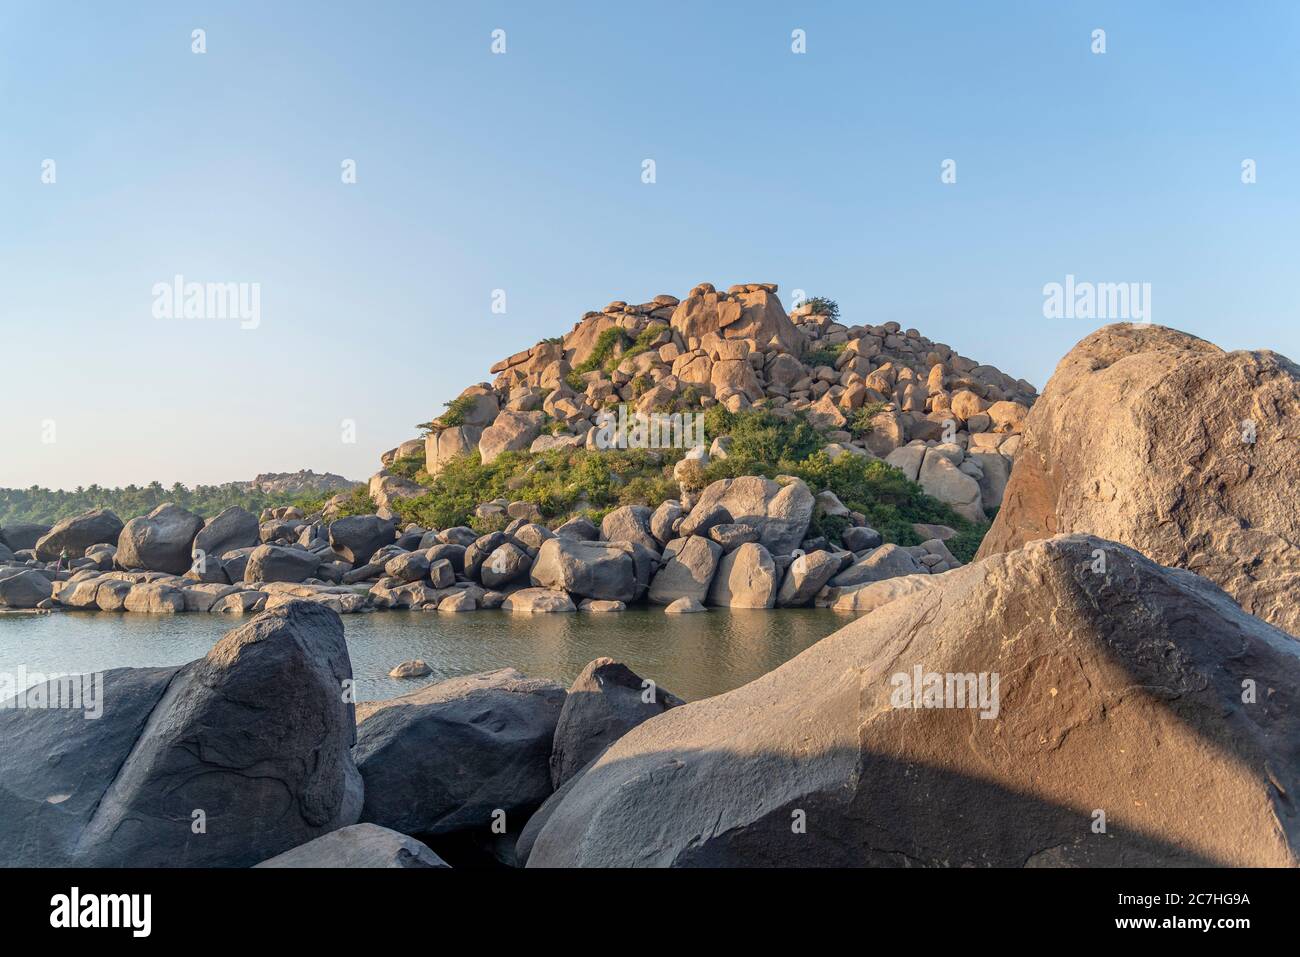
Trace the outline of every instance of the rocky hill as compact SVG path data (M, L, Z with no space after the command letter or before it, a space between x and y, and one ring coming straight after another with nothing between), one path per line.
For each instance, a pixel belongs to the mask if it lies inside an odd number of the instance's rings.
M349 490L361 484L333 473L316 473L309 468L291 473L265 473L257 475L247 486L251 490L273 495L285 495L283 496L328 494Z
M442 416L427 424L428 437L412 439L380 457L384 468L369 481L370 495L379 509L400 512L399 501L424 496L429 483L392 466L421 458L425 476L433 480L454 460L476 452L485 466L507 452L540 453L561 448L600 448L602 414L700 413L718 405L733 415L759 410L784 421L805 421L821 435L820 449L832 460L844 454L885 461L970 522L980 524L999 506L1025 416L1038 395L1034 386L891 321L879 325L842 323L835 302L815 298L786 313L773 283L735 285L723 293L703 282L682 299L663 294L638 305L619 300L584 315L569 332L502 359L490 368L496 379L467 387ZM705 435L706 445L684 456L703 467L728 453L728 435ZM693 489L678 488L685 507L690 505Z

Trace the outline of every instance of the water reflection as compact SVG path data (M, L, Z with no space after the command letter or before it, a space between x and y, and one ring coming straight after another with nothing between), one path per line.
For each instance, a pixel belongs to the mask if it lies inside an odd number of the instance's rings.
M635 609L617 615L570 614L519 616L495 611L455 615L423 612L388 612L344 617L359 701L390 697L447 677L511 666L531 676L552 678L567 685L591 659L605 655L620 660L680 697L693 701L738 687L776 667L851 620L822 609L759 611L711 609L705 614L667 616L657 609ZM67 612L43 616L0 616L0 671L81 673L125 666L177 665L201 656L237 621L204 615L157 616ZM398 680L386 677L393 665L412 658L423 658L435 672L428 679Z

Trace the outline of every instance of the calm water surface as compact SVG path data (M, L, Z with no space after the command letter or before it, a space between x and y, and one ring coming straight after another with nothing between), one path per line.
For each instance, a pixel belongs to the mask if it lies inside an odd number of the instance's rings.
M825 609L763 611L712 609L702 614L669 616L656 609L635 609L619 614L548 614L531 616L489 611L461 614L391 611L343 617L359 701L388 698L445 678L511 666L532 677L550 678L567 685L591 659L609 655L682 698L694 700L728 691L765 674L853 619ZM117 668L180 664L205 655L216 640L241 620L203 614L143 615L97 612L60 612L48 615L0 615L0 672L85 673ZM434 673L427 679L389 679L386 672L401 661L422 657Z

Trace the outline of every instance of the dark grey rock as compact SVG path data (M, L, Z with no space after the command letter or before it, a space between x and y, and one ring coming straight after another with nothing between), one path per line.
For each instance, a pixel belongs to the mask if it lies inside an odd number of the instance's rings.
M639 724L685 702L639 676L624 664L607 657L593 660L584 668L569 689L557 724L550 761L552 785L558 788L598 756L610 745Z
M7 865L105 867L250 866L357 820L362 800L361 782L349 750L355 739L354 710L342 691L352 675L340 618L318 603L293 602L259 616L223 637L205 658L177 668L119 669L103 674L101 718L87 721L84 710L33 707L35 697L52 694L49 682L19 696L24 707L0 707L0 843Z
M499 547L510 540L504 532L496 531L484 535L471 542L466 548L463 561L464 574L468 578L476 580L480 578L482 565L489 555Z
M248 558L243 580L247 582L283 582L298 583L315 576L320 564L319 556L298 548L266 544L253 549Z
M48 578L34 571L23 569L14 574L0 577L0 606L19 609L34 609L43 601L50 598L52 594L52 585Z
M380 548L394 543L395 525L392 521L375 515L345 517L334 521L329 528L329 540L332 547L342 558L355 566L366 564Z
M34 544L37 559L44 561L56 561L65 548L71 556L83 556L87 547L102 543L117 544L124 525L113 512L105 509L97 509L79 515L60 520Z
M51 526L39 523L14 523L5 526L0 532L0 538L12 551L17 552L35 548L38 541L51 531ZM116 543L116 536L111 541Z
M460 574L464 572L466 547L458 544L435 544L426 550L426 554L431 564L441 560L449 561L455 573Z
M120 569L158 571L176 575L184 574L192 564L191 549L196 536L203 527L202 518L172 503L164 503L145 516L134 518L127 522L117 540L117 551L114 557L114 564Z
M552 682L524 677L512 668L440 682L401 697L358 706L360 722L354 754L366 786L362 820L407 833L438 835L478 829L489 833L496 809L506 812L506 827L517 827L551 792L549 760L555 730L566 694L563 688Z
M883 538L879 532L867 526L851 526L844 529L841 534L841 543L844 548L850 551L855 552L876 548L883 543Z
M384 566L385 573L404 582L420 581L428 575L430 564L427 554L420 552L404 552L389 559Z

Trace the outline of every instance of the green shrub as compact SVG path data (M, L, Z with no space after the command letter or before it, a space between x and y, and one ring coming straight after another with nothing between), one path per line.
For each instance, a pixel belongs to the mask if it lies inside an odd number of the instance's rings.
M850 433L859 438L869 435L873 431L874 426L871 420L882 411L890 408L890 404L886 402L876 401L867 404L857 410L850 419L847 428Z
M420 424L416 427L426 431L438 431L463 425L467 415L474 407L476 401L474 396L462 396L445 403L446 410L442 415L430 422Z
M811 367L826 366L834 367L839 357L847 346L842 342L825 346L807 353L801 358L804 364Z
M430 488L425 495L397 502L395 508L403 521L439 528L465 524L480 527L472 521L477 504L501 497L535 503L546 520L563 520L576 511L609 509L624 504L655 504L679 493L670 470L682 453L677 450L590 450L583 448L565 448L536 453L521 451L503 453L488 465L483 465L477 451L452 459L434 479L427 476L420 480Z
M705 436L711 439L724 435L732 437L726 460L717 460L709 465L710 480L744 474L761 474L769 477L787 471L822 447L823 439L802 415L790 421L766 409L752 409L733 414L720 405L715 405L706 411L704 420Z
M639 355L649 350L652 344L665 330L669 328L667 324L660 322L649 323L620 357L619 361Z
M807 534L811 537L819 535L826 537L829 542L836 545L840 545L843 531L851 525L851 520L843 515L825 515L815 516Z
M387 467L390 472L408 479L415 480L419 474L424 471L426 463L425 450L421 447L417 452L397 458Z
M619 327L612 327L601 332L597 338L590 354L584 360L573 367L570 376L580 377L582 374L604 368L607 361L613 358L616 348L627 344L628 338L624 330Z
M801 415L789 420L763 408L732 413L717 404L705 412L705 434L709 439L730 435L728 458L714 460L705 468L694 462L682 467L680 482L673 477L673 468L684 457L684 450L554 449L539 453L507 452L485 466L476 451L449 461L435 479L418 470L414 477L430 489L424 496L397 502L395 508L403 521L439 528L465 524L486 532L494 520L476 520L473 513L478 504L501 497L535 503L546 522L554 524L581 513L598 523L609 510L624 505L641 504L653 507L668 498L679 497L683 490L697 491L712 481L746 475L795 475L815 493L828 488L850 509L862 513L887 541L903 545L920 544L912 523L946 524L959 533L947 543L954 555L965 562L973 555L988 526L969 523L886 463L847 453L833 460L821 449L825 439ZM844 518L821 516L809 531L838 544L847 522Z
M998 509L994 507L988 515L989 521L984 523L964 522L964 527L954 526L957 530L957 534L945 542L950 552L957 558L966 564L972 561L982 541L996 516Z
M823 452L819 451L790 470L804 480L814 492L829 488L849 508L866 516L869 525L881 533L886 541L904 545L920 544L920 539L911 527L913 523L944 524L961 531L972 525L944 503L924 493L918 484L910 480L900 471L881 461L847 453L839 456L833 461Z
M829 316L834 321L838 320L839 316L839 307L837 302L828 298L822 297L812 297L805 302L812 307L813 314Z

